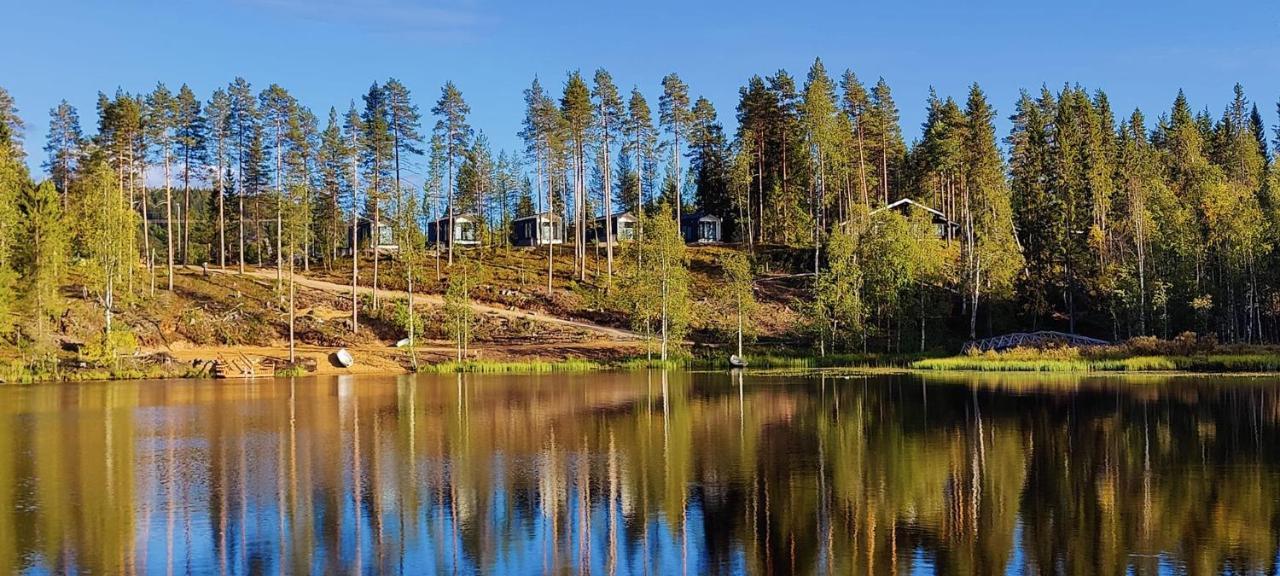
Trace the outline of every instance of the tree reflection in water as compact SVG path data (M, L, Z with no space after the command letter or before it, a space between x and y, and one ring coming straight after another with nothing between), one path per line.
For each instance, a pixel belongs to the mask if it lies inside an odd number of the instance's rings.
M526 573L675 574L737 573L900 574L1247 572L1275 572L1280 539L1280 405L1277 382L1268 379L987 376L769 376L711 373L639 372L574 376L448 376L231 382L176 381L0 388L0 514L0 572L190 573Z

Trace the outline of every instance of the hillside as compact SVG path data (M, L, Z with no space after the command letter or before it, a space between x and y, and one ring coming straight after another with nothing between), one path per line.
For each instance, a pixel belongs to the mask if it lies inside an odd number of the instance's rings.
M208 373L211 361L247 358L256 364L283 366L288 357L288 286L277 293L275 269L251 266L241 275L232 266L227 269L179 267L172 292L163 289L163 269L155 269L157 287L134 285L135 298L116 309L115 326L131 335L124 358L114 362L94 359L93 349L104 329L103 309L73 273L62 289L68 305L56 328L62 377L102 377L104 369L120 374L183 375ZM611 360L645 354L644 338L632 332L625 315L610 305L604 259L589 251L587 281L572 278L572 257L558 248L552 292L546 290L546 251L500 248L468 251L464 256L479 264L485 275L470 304L477 316L466 358L498 361L590 359ZM403 264L394 257L384 257L379 266L379 308L373 309L371 260L361 260L359 292L362 306L358 330L351 331L350 259L329 268L299 269L295 277L296 355L304 370L321 373L397 372L412 369L411 352L394 344L407 335L404 312L407 296ZM714 291L721 273L717 259L728 247L699 247L688 250L693 303L689 347L719 346L728 340L719 323ZM764 342L790 341L799 319L795 309L807 279L786 269L761 276L757 283L759 339ZM441 276L416 287L415 306L422 320L415 351L420 364L455 359L456 347L445 330L444 300L449 268L442 255ZM350 369L340 368L330 355L339 348L351 349L358 363ZM10 349L0 361L12 363L24 352ZM435 269L433 259L420 275L432 277ZM147 280L145 269L137 275L139 284Z

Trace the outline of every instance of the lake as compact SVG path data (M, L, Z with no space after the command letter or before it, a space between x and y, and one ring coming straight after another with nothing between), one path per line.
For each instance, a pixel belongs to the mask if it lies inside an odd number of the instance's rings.
M752 375L653 371L576 375L343 377L253 381L145 381L0 387L0 573L457 574L845 574L1166 573L1275 572L1280 551L1280 379L1239 377L964 375Z

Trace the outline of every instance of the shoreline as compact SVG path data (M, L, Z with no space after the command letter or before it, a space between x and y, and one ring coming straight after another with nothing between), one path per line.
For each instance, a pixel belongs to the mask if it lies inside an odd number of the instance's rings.
M151 351L151 356L131 358L132 366L114 368L69 366L47 374L11 374L0 380L3 384L23 384L161 379L223 379L228 380L341 375L386 376L417 374L479 373L520 375L625 371L659 368L707 371L729 370L727 359L704 356L682 356L663 361L648 357L639 343L602 340L572 343L490 345L472 348L464 361L456 361L453 348L429 341L416 349L419 361L415 372L407 350L388 346L359 346L350 348L358 361L346 369L332 360L336 347L301 345L295 347L296 364L284 369L221 377L215 375L213 361L239 357L268 366L287 357L287 346L176 347ZM1280 376L1280 356L1268 353L1240 353L1110 358L1002 358L998 356L959 356L926 358L874 355L783 356L766 354L747 357L753 363L745 371L760 375L794 373L966 375L1103 377L1107 376L1228 376L1265 377ZM144 363L163 357L164 364Z

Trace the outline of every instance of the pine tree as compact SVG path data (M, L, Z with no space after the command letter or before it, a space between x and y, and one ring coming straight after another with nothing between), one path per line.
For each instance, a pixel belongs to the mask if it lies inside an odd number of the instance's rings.
M289 120L296 112L297 102L285 89L277 84L272 84L259 95L259 105L262 123L270 132L268 141L269 157L274 159L274 174L272 179L273 199L275 205L276 227L275 257L276 263L276 289L279 294L283 289L284 269L283 239L285 232L283 222L283 214L286 193L284 186L285 134Z
M246 215L245 208L245 198L249 189L254 188L246 178L256 169L250 148L259 131L256 101L249 83L243 78L237 77L228 88L229 118L229 138L233 142L236 177L235 187L237 204L237 231L238 241L237 256L239 273L244 274L246 257L245 234Z
M454 200L456 193L454 186L455 166L459 164L468 147L471 129L466 119L470 109L457 87L450 80L442 87L441 95L432 111L437 118L435 130L443 142L447 169L446 175L447 185L444 191L448 208L448 216L451 227L455 216L455 207ZM452 266L454 258L454 243L452 237L448 244L448 262ZM452 229L447 232L452 236Z
M48 139L44 150L48 156L44 166L58 190L62 207L65 212L68 205L67 197L71 180L74 176L81 158L84 139L76 110L66 100L62 100L57 107L50 110L50 119Z
M174 103L175 109L175 140L177 156L182 163L183 198L181 241L182 264L189 265L189 258L192 208L191 201L191 180L203 170L207 161L207 141L208 126L201 108L201 103L188 86L183 84Z
M590 97L590 91L579 72L575 71L569 74L560 103L560 111L572 161L573 185L573 217L575 232L575 266L581 281L586 279L586 252L585 248L586 210L587 170L586 155L590 134L594 120L594 113Z
M644 237L644 216L647 203L645 198L651 195L655 183L654 168L658 151L657 132L652 122L652 115L649 105L641 92L633 87L628 103L627 115L623 128L626 142L623 154L630 153L635 158L634 167L636 174L634 185L634 207L637 218L637 241L642 241Z
M602 156L599 163L603 170L603 202L607 271L606 292L612 288L614 269L614 247L613 212L612 201L613 191L611 155L615 132L619 130L624 114L623 104L617 88L608 72L599 68L595 73L592 94L595 104L599 138L598 153Z
M424 152L421 148L423 137L420 132L421 116L417 107L412 101L409 90L397 80L392 78L385 83L383 89L385 93L387 109L388 127L391 137L391 146L393 158L394 179L394 195L398 198L404 194L401 177L402 159L407 165L414 156L419 156Z
M663 93L659 101L660 123L672 138L671 144L673 171L675 177L674 219L680 221L684 200L682 189L680 158L683 154L681 139L686 137L691 120L690 99L687 86L674 72L662 79Z
M176 116L176 102L172 93L160 82L155 89L146 97L146 126L148 138L153 151L160 159L163 167L165 187L165 224L167 275L167 288L172 291L174 282L174 248L171 162L176 138L177 123Z
M895 199L892 190L905 153L905 149L899 121L899 113L888 86L884 79L880 78L872 90L870 108L868 116L869 150L878 163L878 180L881 201L886 204Z
M863 205L869 209L870 205L869 191L870 187L870 179L868 174L867 159L866 127L870 102L866 89L851 70L846 70L841 79L841 111L846 116L851 127L856 134L857 178L860 198Z
M526 154L533 160L537 177L537 200L540 212L545 211L550 215L554 213L552 197L552 166L554 151L558 146L561 121L559 112L553 100L545 92L536 76L530 87L524 91L525 113L522 129L519 134L526 144ZM553 287L554 263L554 242L547 241L547 293L551 294Z
M0 146L7 148L12 159L17 162L25 161L25 151L23 147L23 135L25 126L12 97L4 88L0 86Z

